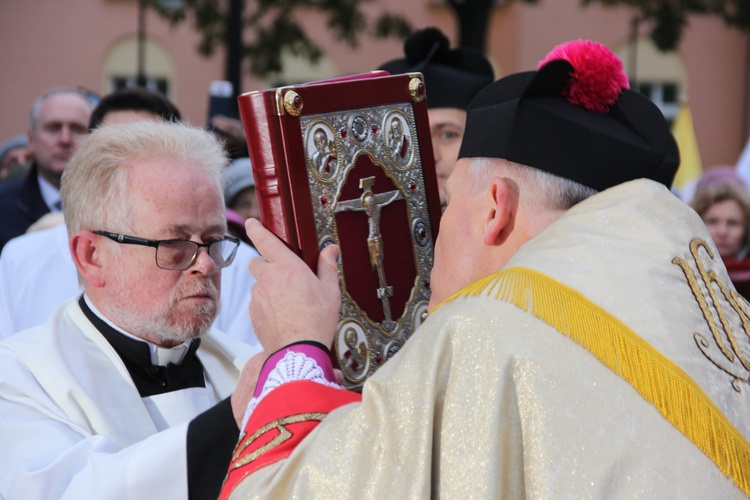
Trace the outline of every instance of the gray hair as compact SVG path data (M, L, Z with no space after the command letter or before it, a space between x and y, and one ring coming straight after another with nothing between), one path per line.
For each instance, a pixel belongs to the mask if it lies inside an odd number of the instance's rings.
M130 165L144 161L161 161L173 163L187 163L208 174L223 200L223 172L228 162L224 149L214 136L204 130L184 124L146 120L122 124L108 125L95 130L81 142L63 173L60 190L67 228L70 236L81 230L129 231L129 209L127 199L127 179Z
M566 210L591 196L598 194L597 190L566 178L560 177L536 168L506 161L501 162L493 158L473 158L471 165L476 183L485 184L493 173L493 169L500 168L514 177L523 181L534 198L545 207L552 210Z
M56 95L63 94L72 94L78 96L88 104L92 111L100 99L92 92L82 88L77 88L64 86L62 87L57 87L47 91L35 100L32 104L29 111L29 130L33 131L36 127L39 116L40 110L46 100Z

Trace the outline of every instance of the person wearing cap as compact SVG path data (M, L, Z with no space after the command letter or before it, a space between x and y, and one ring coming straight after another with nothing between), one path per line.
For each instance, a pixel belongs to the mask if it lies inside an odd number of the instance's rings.
M34 101L30 110L30 123L28 135L28 147L32 157L31 167L25 177L0 184L0 251L8 240L25 232L28 227L46 213L61 210L59 190L61 175L75 149L86 134L90 115L95 105L92 94L85 90L69 87L58 87L47 92Z
M455 166L459 149L465 128L466 110L471 100L477 92L494 80L494 74L491 65L481 52L471 48L461 47L451 49L447 38L438 28L427 28L415 32L407 38L404 44L405 57L387 62L379 68L393 74L420 72L424 75L427 91L428 115L441 204L445 204L445 182Z
M260 213L255 192L255 186L250 159L245 157L234 160L224 172L225 184L224 194L227 207L238 215L243 222L243 234L244 232L244 220L251 218L260 218Z
M244 157L233 160L224 173L225 183L224 195L227 208L228 231L239 238L248 245L253 245L248 237L244 227L245 220L252 217L259 218L260 213L255 192L255 186L250 158Z
M31 158L28 148L28 140L25 135L20 134L9 137L0 147L0 182L5 182L19 178L26 174L29 168L28 164Z
M322 249L316 274L255 219L246 228L263 258L251 261L249 270L257 279L250 308L256 331L267 356L244 417L243 430L220 498L366 497L371 498L745 498L750 492L750 386L750 332L747 303L739 301L700 217L668 191L679 163L676 144L659 109L643 95L630 90L620 60L602 44L583 40L559 45L532 71L506 76L480 91L471 103L458 162L446 185L448 204L441 220L431 275L430 315L397 353L365 382L360 396L341 389L333 377L327 348L333 340L340 306L337 272L338 247Z

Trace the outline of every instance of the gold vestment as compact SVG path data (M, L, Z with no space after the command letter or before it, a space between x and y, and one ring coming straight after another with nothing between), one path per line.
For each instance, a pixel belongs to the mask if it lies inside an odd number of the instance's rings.
M612 188L577 205L521 248L503 270L525 269L567 290L635 335L627 339L669 366L666 375L679 373L694 392L678 393L680 386L662 387L668 379L632 367L636 350L612 344L611 338L595 334L607 326L592 316L584 324L589 345L572 335L582 321L550 292L536 295L511 279L489 280L467 288L435 310L395 357L365 383L361 401L332 411L288 458L257 471L240 484L231 498L694 498L743 498L747 497L714 460L724 452L729 440L713 441L714 452L706 453L692 439L703 431L681 429L678 422L691 420L689 396L715 409L743 452L750 433L750 370L745 366L750 353L749 305L737 297L701 219L661 185L641 179ZM650 384L665 400L648 401L638 388ZM536 310L543 301L547 306L543 314ZM637 381L625 379L635 370Z

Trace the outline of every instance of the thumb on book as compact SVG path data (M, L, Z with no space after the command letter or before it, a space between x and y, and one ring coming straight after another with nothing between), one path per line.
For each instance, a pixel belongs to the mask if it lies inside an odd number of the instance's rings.
M317 275L321 282L338 288L338 261L340 253L340 249L337 245L331 244L325 247L320 253L318 261Z

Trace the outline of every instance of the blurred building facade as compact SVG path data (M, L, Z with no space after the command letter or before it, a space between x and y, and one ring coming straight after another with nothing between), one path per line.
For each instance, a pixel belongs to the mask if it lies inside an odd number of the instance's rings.
M543 0L534 5L500 1L490 16L486 51L495 68L497 76L533 69L552 47L566 40L586 38L602 42L620 55L633 82L660 105L668 119L674 119L681 103L689 103L703 165L735 164L750 134L750 37L715 18L691 17L678 51L666 54L657 51L647 34L647 25L635 39L631 28L635 12L627 8L582 7L580 0ZM81 86L102 94L135 80L138 70L139 0L30 0L25 2L5 0L0 17L0 58L2 62L0 104L3 118L0 122L0 140L28 129L28 109L32 101L45 90L60 85ZM153 11L146 11L144 69L150 86L164 90L192 124L205 124L210 81L224 79L225 54L221 50L207 60L197 53L199 38L189 21L172 27ZM242 92L269 87L278 82L298 82L369 71L388 60L402 56L402 42L363 37L355 50L331 38L325 25L325 19L315 13L301 12L298 17L311 38L325 49L325 58L315 67L291 57L285 60L285 72L265 81L243 73ZM363 9L371 15L384 9L404 16L415 28L438 26L456 43L458 23L450 7L438 0L373 0Z

